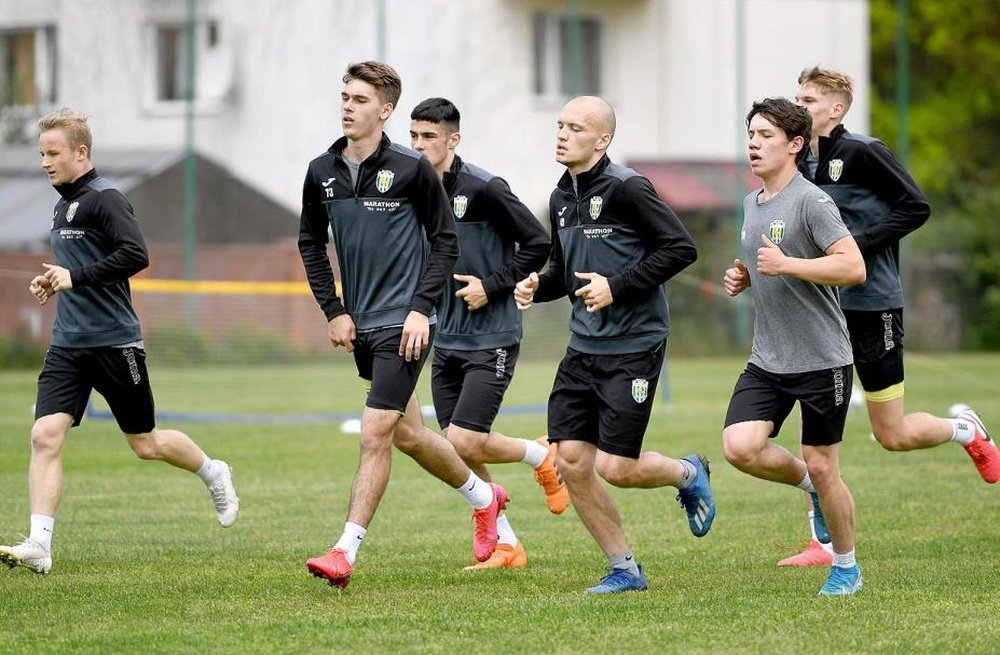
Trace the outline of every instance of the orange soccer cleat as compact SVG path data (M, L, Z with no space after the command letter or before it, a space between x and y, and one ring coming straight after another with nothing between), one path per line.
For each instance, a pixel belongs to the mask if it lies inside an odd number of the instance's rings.
M520 540L516 545L512 546L508 544L498 543L493 553L487 560L470 566L464 567L465 571L475 571L491 569L519 569L524 568L527 564L526 552Z
M570 497L567 489L555 466L556 445L548 442L544 435L536 441L548 447L548 453L544 461L535 470L535 480L544 490L549 511L558 515L564 513L570 504Z

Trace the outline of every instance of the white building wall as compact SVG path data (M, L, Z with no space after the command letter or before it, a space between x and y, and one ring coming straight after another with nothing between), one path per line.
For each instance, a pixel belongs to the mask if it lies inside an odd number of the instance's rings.
M197 148L293 210L298 208L305 165L340 135L338 106L342 72L348 62L378 57L378 4L385 4L385 57L403 76L403 96L386 129L393 140L408 143L409 110L423 98L437 94L452 99L463 113L462 156L506 178L528 205L541 214L561 168L553 160L556 117L563 100L532 95L532 13L537 10L566 11L565 0L198 0L198 14L218 20L222 42L232 53L230 91L218 108L197 111L195 135ZM616 107L620 127L610 153L614 159L647 158L731 160L743 154L741 122L752 100L769 95L794 95L799 70L814 63L850 72L861 82L847 125L856 132L868 130L868 13L866 0L579 0L580 13L604 16L603 95ZM166 108L150 102L152 61L150 27L156 20L183 20L186 0L0 0L0 29L54 21L59 31L59 105L72 105L90 114L95 137L95 162L100 166L100 148L184 147L184 105ZM745 9L745 53L736 54L736 1ZM743 74L745 97L736 98L737 76Z

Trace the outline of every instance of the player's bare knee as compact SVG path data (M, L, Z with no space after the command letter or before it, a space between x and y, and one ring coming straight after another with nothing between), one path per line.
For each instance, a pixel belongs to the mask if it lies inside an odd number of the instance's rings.
M37 421L33 426L30 434L32 451L36 453L43 453L48 452L53 453L58 452L61 448L64 437L62 431L55 426L43 421Z
M585 479L594 469L594 464L586 462L579 458L569 457L565 457L558 453L555 459L555 465L563 479L569 484Z
M485 440L482 436L452 424L446 431L446 436L453 446L458 455L469 465L479 464L484 462L482 452L485 444Z
M832 459L824 457L812 457L806 459L807 469L810 479L816 488L824 488L829 484L840 479L840 472L839 467Z
M723 449L725 458L731 465L740 470L744 470L754 462L759 455L761 450L756 444L746 440L734 438L726 438L724 435L723 444Z
M899 431L886 428L877 428L872 432L877 442L881 446L886 450L891 451L903 451L908 450L907 445L907 441L904 434Z
M409 454L416 451L429 432L426 432L422 424L415 425L405 421L399 421L389 436L374 431L370 434L362 434L363 439L362 448L373 451L388 449L394 446L402 452Z
M595 467L600 477L613 486L618 487L629 487L633 486L634 478L634 467L620 462L611 462L598 460Z
M128 442L135 455L142 460L158 460L162 458L162 450L160 442L154 432L140 435L127 435Z

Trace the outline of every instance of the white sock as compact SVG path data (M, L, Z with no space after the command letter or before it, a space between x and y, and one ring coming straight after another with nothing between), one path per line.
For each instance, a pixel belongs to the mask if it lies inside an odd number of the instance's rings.
M489 506L494 500L494 492L492 486L471 472L467 482L457 489L461 494L474 509L483 509Z
M953 430L953 434L951 440L959 443L964 446L969 444L975 439L976 429L972 422L964 419L947 419L952 426Z
M800 489L809 493L815 493L815 489L807 472L802 480L795 486Z
M516 536L511 526L510 525L505 513L498 516L497 521L498 542L512 546L516 545L518 541Z
M536 441L524 439L517 439L525 444L525 454L520 461L527 464L534 468L538 468L544 461L548 454L548 448Z
M32 514L30 517L30 531L29 538L42 546L47 551L51 551L52 534L54 529L54 517L38 514Z
M854 548L847 553L843 554L833 552L833 566L844 568L851 568L856 566L855 552Z
M808 516L808 520L810 528L811 536L811 540L819 542L815 531L814 521L813 523L814 515L814 510L809 510L807 514Z
M684 459L679 460L684 470L682 476L676 487L678 490L687 489L697 476L697 470L693 463Z
M202 466L196 473L207 487L217 480L222 473L222 469L220 465L206 455Z
M366 529L356 523L346 522L342 535L333 548L344 550L349 563L354 564L360 546L366 534Z

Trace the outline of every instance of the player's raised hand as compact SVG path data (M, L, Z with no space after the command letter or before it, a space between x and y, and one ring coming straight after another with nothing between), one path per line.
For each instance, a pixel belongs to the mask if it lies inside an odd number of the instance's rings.
M533 296L539 285L539 279L537 273L531 272L528 277L518 283L515 287L514 294L515 301L518 309L523 311L529 309L533 303Z
M328 326L328 333L331 343L335 348L343 346L348 353L353 352L354 346L353 342L356 337L356 329L353 320L349 314L345 313L337 316L330 320Z
M749 273L746 267L741 260L735 258L733 267L726 270L723 281L725 290L728 295L732 297L737 295L743 291L751 285Z
M783 267L786 257L779 247L770 240L766 235L762 234L761 237L763 245L757 250L757 266L758 272L765 275L772 276L781 275L784 271Z
M43 275L48 279L51 284L53 292L66 291L73 288L71 277L69 270L61 266L44 263L41 265L46 269Z
M479 309L488 304L488 297L484 290L481 279L473 275L454 274L453 277L456 281L465 283L466 286L456 291L455 296L466 302L468 308L471 312Z
M575 291L575 295L584 301L586 308L589 313L595 312L613 303L613 296L606 277L594 272L573 272L576 278L582 280L586 280L587 284L579 288Z
M50 297L55 293L48 278L43 275L37 275L29 282L29 291L36 299L40 305L45 305Z

